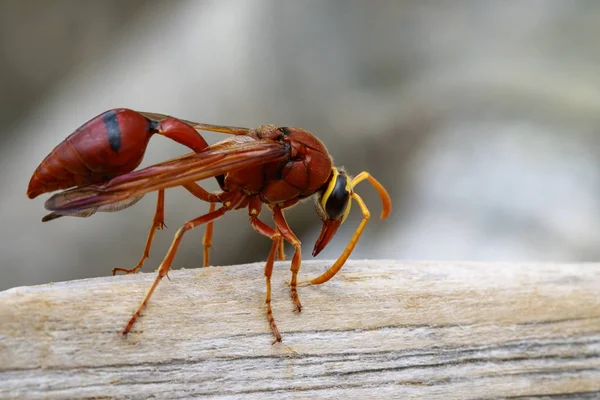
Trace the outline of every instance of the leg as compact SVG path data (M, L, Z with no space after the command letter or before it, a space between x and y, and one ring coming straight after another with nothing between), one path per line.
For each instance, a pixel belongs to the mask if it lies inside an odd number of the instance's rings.
M159 190L157 204L152 226L150 229L145 246L143 254L141 258L135 266L131 269L117 268L113 268L112 273L113 277L117 271L123 272L129 274L137 272L137 270L141 269L145 261L149 256L150 247L151 247L154 236L157 229L161 229L161 230L165 227L164 220L164 190Z
M278 248L277 259L277 260L284 261L288 258L286 256L285 254L285 250L284 246L285 240L282 235ZM274 205L269 205L269 209L273 212ZM282 204L281 208L285 208L285 203ZM293 204L294 204L298 201L294 199Z
M281 234L258 219L258 215L260 214L262 202L258 198L254 198L250 201L249 208L250 224L256 232L269 238L273 241L270 253L265 266L266 290L267 290L265 302L267 309L267 317L275 338L273 344L282 340L272 313L271 302L271 278L274 264L275 256L281 240Z
M215 203L220 201L217 194L210 193L195 183L190 183L183 186L189 191L189 192L198 198L204 201L210 202L210 208L209 212L213 212L215 209ZM203 238L204 254L204 267L209 266L209 249L211 249L214 224L212 221L207 224L205 233Z
M299 271L301 263L301 243L291 230L288 225L280 207L276 206L274 208L274 218L276 227L286 240L294 246L295 250L291 265L292 278L290 284L291 296L298 312L302 311L302 306L297 291L297 275Z
M214 224L214 221L212 221L207 223L205 233L203 237L204 257L204 267L209 267L209 251L212 246L212 240ZM215 211L215 203L210 203L209 213Z
M203 201L211 203L215 203L220 202L220 198L218 194L208 192L204 188L193 182L189 183L183 185L183 187L196 197Z
M281 261L285 261L286 259L285 251L284 246L284 238L282 237L281 236L279 244L278 249L277 259Z
M380 197L382 202L382 212L379 218L383 220L388 217L391 211L391 200L388 193L382 185L374 178L367 172L364 171L352 179L352 184L351 182L352 190L359 183L364 180L367 179L376 190Z
M275 339L272 344L283 341L280 334L275 321L273 315L271 304L271 279L274 263L274 259L276 251L277 245L277 240L274 240L267 262L265 266L265 270L264 274L266 279L266 287L267 291L266 294L265 303L267 306L267 317L273 333L275 337Z
M145 308L151 296L159 283L168 272L172 263L180 243L185 232L194 228L199 225L215 220L225 214L229 209L222 207L217 210L187 222L178 230L167 254L159 267L157 276L154 282L135 314L131 318L121 334L127 335L137 319Z

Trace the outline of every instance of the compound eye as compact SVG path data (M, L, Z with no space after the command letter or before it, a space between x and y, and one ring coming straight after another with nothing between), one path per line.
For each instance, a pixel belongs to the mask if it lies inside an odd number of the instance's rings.
M338 173L333 176L326 191L321 199L321 205L326 215L327 219L334 220L345 218L350 198L350 194L347 176L343 173Z

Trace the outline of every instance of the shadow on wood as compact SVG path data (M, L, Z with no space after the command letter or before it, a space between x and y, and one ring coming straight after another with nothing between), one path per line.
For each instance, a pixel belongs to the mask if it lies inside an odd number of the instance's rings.
M92 279L13 289L0 293L0 398L50 397L55 398L107 397L156 398L207 396L258 399L277 399L288 393L297 398L399 398L419 396L432 399L528 396L570 394L575 398L600 395L600 265L421 263L390 261L350 261L335 279L323 285L299 288L304 311L295 313L285 281L289 278L288 263L277 263L273 279L274 311L284 343L271 345L273 338L265 317L263 263L176 271L160 284L148 307L127 338L119 334L154 279L154 273ZM321 274L329 264L322 262L305 262L300 276L305 279Z

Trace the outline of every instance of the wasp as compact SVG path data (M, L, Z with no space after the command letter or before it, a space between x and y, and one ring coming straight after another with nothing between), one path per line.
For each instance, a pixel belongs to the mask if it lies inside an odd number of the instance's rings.
M27 195L31 199L41 194L61 190L45 201L45 208L52 212L43 218L43 222L66 216L88 217L97 212L119 211L135 204L147 193L158 191L156 210L142 257L132 269L116 268L112 272L136 273L149 256L149 252L155 232L164 227L165 189L181 186L198 198L210 204L209 212L187 222L177 231L169 249L158 269L157 276L140 305L121 333L127 335L146 307L158 284L168 273L185 232L201 225L207 225L203 240L205 267L209 264L209 249L212 243L213 223L229 211L247 209L250 226L273 242L263 271L266 279L266 315L277 343L282 340L271 308L271 277L275 259L285 259L283 248L285 240L294 247L291 268L290 292L296 311L303 309L298 294L298 274L301 264L301 243L286 222L283 211L314 195L316 210L322 221L322 228L311 255L316 256L326 247L350 212L352 200L359 205L363 218L341 255L327 271L306 283L315 285L327 282L339 272L356 245L370 217L370 213L362 198L355 191L355 187L365 179L375 188L382 201L381 219L387 218L391 210L391 199L383 186L366 171L352 178L344 169L333 166L333 161L324 144L312 134L300 128L262 125L255 129L198 123L161 114L135 111L128 109L112 109L101 114L84 124L51 151L34 172L28 186ZM163 135L191 149L191 153L138 170L151 137L156 134ZM198 131L210 131L233 135L210 146ZM196 182L215 177L221 190L213 193L207 191ZM264 204L273 213L274 227L269 226L259 218Z

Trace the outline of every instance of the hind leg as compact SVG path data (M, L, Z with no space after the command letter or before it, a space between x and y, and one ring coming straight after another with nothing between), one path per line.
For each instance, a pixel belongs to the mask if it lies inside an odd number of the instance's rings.
M209 213L215 211L215 203L221 202L218 194L211 193L207 191L196 183L189 183L184 185L185 189L198 198L202 200L210 203ZM209 251L212 246L212 240L214 228L214 222L212 221L207 223L205 233L203 237L204 257L204 267L209 266L210 258Z
M274 343L282 341L282 339L273 316L271 304L271 278L273 270L275 258L281 243L281 234L257 218L261 212L262 202L256 197L250 200L250 202L248 207L251 225L256 232L272 240L272 245L265 267L264 273L266 280L266 294L265 303L267 307L267 317L273 333L275 337Z
M147 293L144 299L122 332L123 335L127 335L142 312L146 307L149 300L156 288L164 276L166 276L171 266L183 236L186 232L194 228L199 225L207 223L220 217L226 213L228 209L222 206L220 209L197 218L186 223L178 230L167 254L161 264L158 270L158 274L153 284Z
M132 269L118 268L113 268L112 273L113 277L117 272L123 272L126 274L136 273L140 269L141 269L145 261L150 255L150 250L153 240L155 234L157 229L161 229L161 230L165 227L164 220L164 198L165 196L164 189L158 191L158 197L157 204L152 226L151 226L146 242L142 256L136 265Z

